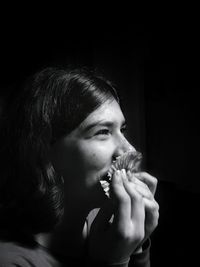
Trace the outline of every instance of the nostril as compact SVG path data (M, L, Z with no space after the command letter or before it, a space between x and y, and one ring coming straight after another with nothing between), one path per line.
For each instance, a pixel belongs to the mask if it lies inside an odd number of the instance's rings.
M113 162L115 162L119 156L113 156L112 161Z
M119 153L121 154L117 153L119 154L113 156L112 160L112 164L113 163L121 157L124 153Z

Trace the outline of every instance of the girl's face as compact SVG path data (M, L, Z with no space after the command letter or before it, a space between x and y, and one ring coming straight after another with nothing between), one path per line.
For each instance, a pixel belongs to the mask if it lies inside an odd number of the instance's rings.
M117 157L130 150L136 150L130 144L124 136L124 132L126 128L124 116L118 103L114 100L108 100L92 113L74 130L69 134L55 143L52 148L52 162L57 172L63 176L65 185L65 196L68 198L77 198L83 202L87 201L90 202L93 207L99 206L105 197L104 193L100 185L99 180L102 176L106 174L112 163Z

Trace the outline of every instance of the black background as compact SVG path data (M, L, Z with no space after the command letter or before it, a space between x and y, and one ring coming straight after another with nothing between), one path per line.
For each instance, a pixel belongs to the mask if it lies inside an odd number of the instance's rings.
M160 224L152 238L152 266L194 266L198 256L198 247L199 221L198 217L200 185L199 178L199 122L198 118L199 108L199 31L198 22L150 23L130 23L124 26L113 23L109 26L95 27L92 21L86 26L80 21L75 25L73 21L62 24L62 28L53 21L45 21L41 24L26 25L26 19L19 23L15 21L2 27L1 36L0 62L1 66L1 100L3 106L3 99L9 91L16 90L17 86L28 75L43 67L50 66L80 66L97 67L109 78L114 81L119 89L128 123L130 139L137 148L143 152L145 168L159 179L157 198L160 205Z

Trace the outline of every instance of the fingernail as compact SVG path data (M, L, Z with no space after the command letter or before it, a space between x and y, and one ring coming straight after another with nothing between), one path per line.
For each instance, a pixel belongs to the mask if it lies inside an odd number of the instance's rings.
M114 173L115 179L119 181L120 179L120 171L118 170L117 169Z
M123 180L127 180L126 172L125 169L123 169L121 170L122 178Z
M130 182L132 178L132 176L131 171L129 169L127 172L127 178Z

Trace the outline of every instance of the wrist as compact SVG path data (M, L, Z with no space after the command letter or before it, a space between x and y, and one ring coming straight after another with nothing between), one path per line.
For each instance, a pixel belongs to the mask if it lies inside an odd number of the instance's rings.
M142 245L140 246L135 250L133 254L137 254L142 253L143 250Z
M127 260L116 262L111 262L95 261L90 261L90 265L88 266L94 267L92 266L101 267L116 267L114 266L119 267L128 267L130 259L129 257Z
M150 238L147 238L146 240L142 242L142 244L138 246L136 250L134 251L133 255L135 255L143 252L147 250L147 248L148 250L151 244Z

